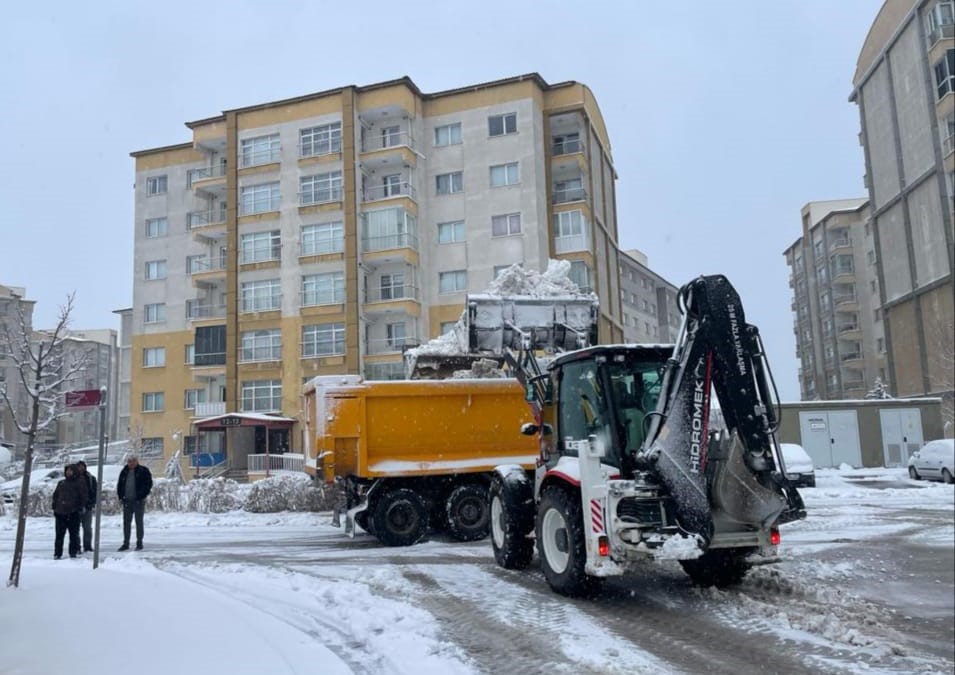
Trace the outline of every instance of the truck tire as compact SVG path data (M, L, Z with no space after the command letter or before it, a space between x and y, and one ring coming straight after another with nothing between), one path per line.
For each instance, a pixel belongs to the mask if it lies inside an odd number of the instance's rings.
M751 553L752 549L736 550L711 550L706 552L698 558L691 560L681 560L680 563L684 570L694 583L699 586L723 588L739 584L752 566L745 558Z
M585 574L586 559L585 544L580 496L555 484L544 489L539 505L537 523L537 546L543 572L551 588L558 593L569 596L588 596L600 589L600 579Z
M446 502L447 529L450 536L459 541L473 541L482 539L488 536L489 530L489 515L488 492L486 487L474 483L457 486L449 496Z
M375 536L386 546L408 546L420 541L427 533L429 528L428 507L423 498L415 491L405 488L396 488L378 497L370 522Z
M489 517L493 552L498 565L506 569L526 569L533 558L533 540L528 536L533 528L532 496L529 485L509 484L496 474L492 480L489 492L490 512Z

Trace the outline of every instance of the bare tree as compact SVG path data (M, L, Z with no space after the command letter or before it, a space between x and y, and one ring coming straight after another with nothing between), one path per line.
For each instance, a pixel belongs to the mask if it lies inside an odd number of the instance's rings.
M76 295L71 293L60 307L56 327L51 331L34 333L28 325L22 310L18 304L14 325L4 324L0 339L0 346L17 370L17 382L11 386L21 386L28 400L28 411L24 413L16 408L7 382L0 384L0 397L9 408L17 429L27 437L14 555L8 585L18 587L23 550L30 480L36 436L38 432L49 427L62 413L64 385L87 366L84 353L75 354L68 359L62 345L67 333Z

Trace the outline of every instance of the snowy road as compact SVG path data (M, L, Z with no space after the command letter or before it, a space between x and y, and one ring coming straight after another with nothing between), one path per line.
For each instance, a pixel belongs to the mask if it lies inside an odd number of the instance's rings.
M405 549L384 548L368 535L351 540L327 524L327 516L305 514L249 515L154 514L147 518L147 551L134 556L175 577L242 603L322 644L356 673L566 673L755 672L798 673L951 672L955 666L955 508L952 486L911 482L898 470L870 470L847 473L821 472L818 488L804 491L810 518L784 527L780 563L754 569L740 587L726 591L693 588L676 563L649 563L639 575L615 579L594 600L569 600L551 593L535 564L524 574L496 568L488 541L465 544L436 540ZM45 556L49 550L50 528L39 518L31 523L29 555ZM107 519L105 546L113 548L118 523ZM13 532L0 527L0 543L6 551ZM103 566L124 565L124 557L110 553Z

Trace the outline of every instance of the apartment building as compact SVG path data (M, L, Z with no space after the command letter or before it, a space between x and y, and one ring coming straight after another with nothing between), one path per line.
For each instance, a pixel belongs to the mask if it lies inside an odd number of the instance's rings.
M860 141L865 151L865 184L868 190L887 357L887 377L892 395L903 397L931 395L947 399L950 420L953 383L953 200L955 193L955 4L952 0L886 0L869 30L858 59L850 100L858 105L861 125Z
M438 93L422 93L409 77L365 86L348 86L291 99L249 106L186 124L193 136L187 143L135 152L135 270L131 333L130 428L150 453L168 456L179 447L240 468L264 448L300 449L300 393L303 382L318 374L359 373L374 379L401 377L401 350L437 336L462 312L466 293L482 290L501 269L517 262L542 271L551 257L570 260L574 280L601 297L600 340L622 340L617 248L614 172L607 132L593 94L577 81L549 85L537 73ZM195 435L196 421L228 413L274 415L258 425L236 416L240 427Z
M630 343L674 343L677 339L682 317L679 312L677 302L678 288L650 269L647 256L640 250L632 249L620 252L619 260L624 342Z
M810 202L801 209L802 235L783 253L790 269L789 282L792 292L793 327L796 339L796 356L800 359L799 378L802 400L862 399L879 377L887 386L886 352L874 240L871 228L868 200L853 199Z
M111 440L121 441L129 438L131 424L130 415L130 397L132 377L132 331L133 311L132 307L113 311L120 318L120 327L117 352L117 373L114 381L117 394L115 407L116 413L115 429L110 436Z
M8 407L0 398L0 442L13 444L14 452L22 455L27 437L19 432L12 415L11 407L17 411L20 419L25 421L29 402L25 389L20 382L17 369L4 351L3 347L5 331L10 330L12 335L20 334L18 324L21 314L28 332L32 330L32 319L35 302L26 298L26 290L21 287L7 286L0 284L0 385L6 389L10 402Z

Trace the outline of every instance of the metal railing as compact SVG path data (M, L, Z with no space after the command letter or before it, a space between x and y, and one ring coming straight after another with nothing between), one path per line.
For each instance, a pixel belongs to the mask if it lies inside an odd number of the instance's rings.
M276 294L266 297L256 297L244 298L241 303L241 312L245 313L252 312L273 311L281 309L281 294Z
M861 352L853 352L849 353L840 355L840 361L845 362L859 360L863 358Z
M397 233L393 234L371 237L362 238L362 248L363 252L367 252L401 248L410 248L416 250L418 249L418 241L415 235L408 233Z
M848 325L837 326L837 333L840 334L858 331L860 330L860 326L857 324L846 324Z
M244 152L240 149L240 166L244 168L249 167L272 163L279 162L281 157L281 147L277 148L271 148L253 151L254 152Z
M563 236L554 238L555 252L559 254L576 251L584 251L589 250L588 243L589 233L585 232L578 235Z
M300 291L300 307L307 307L333 305L341 304L345 302L344 290L340 294L332 292L318 291Z
M587 196L586 190L583 188L570 188L559 190L557 189L553 190L552 198L553 204L558 204L585 200Z
M187 228L191 229L208 225L224 224L226 220L226 210L224 207L218 210L206 210L194 211L187 213Z
M299 158L304 158L322 156L341 153L342 145L341 138L334 138L325 140L302 142L298 143L298 148Z
M933 46L939 41L943 39L955 37L955 25L951 24L943 24L937 26L926 36L929 47Z
M332 187L298 192L300 206L307 206L342 201L343 197L343 187Z
M189 180L191 185L198 181L213 178L220 178L225 176L227 167L225 163L221 163L217 165L189 170Z
M857 303L857 296L854 294L848 294L846 295L842 295L834 296L833 301L835 305L838 305L852 303Z
M410 299L414 300L418 299L418 289L410 285L402 285L383 288L377 287L366 287L366 292L365 303L397 301Z
M340 253L344 252L344 238L337 238L329 240L325 239L312 242L308 244L300 241L299 252L299 256L322 255Z
M191 268L188 270L189 274L194 274L225 270L227 266L227 262L224 256L217 256L212 258L197 259L190 261Z
M402 337L370 339L367 343L368 355L376 355L392 353L400 353L406 348L418 346L421 343L417 337L411 335Z
M843 239L838 239L831 242L829 248L830 251L834 250L838 248L847 247L851 247L851 240L848 238L841 238Z
M226 410L226 402L196 402L193 412L195 417L211 417L225 414Z
M415 187L410 182L400 182L391 184L365 187L362 192L362 200L366 202L379 200L401 196L408 196L415 200L417 199Z
M190 320L214 318L221 318L226 316L226 305L200 304L194 304L186 303L186 319Z
M408 132L402 131L397 133L385 134L381 134L379 129L377 133L373 130L362 139L362 152L370 152L392 148L406 146L410 148L414 148L414 139Z
M273 199L263 200L240 204L239 215L252 215L277 211L280 211L281 201L279 197Z
M304 465L305 459L303 454L297 453L288 453L276 454L271 453L267 454L248 454L248 473L265 473L266 471L280 473L286 472L291 473L300 473L304 471Z
M579 138L555 142L552 144L552 154L555 156L578 153L583 151L583 145Z

